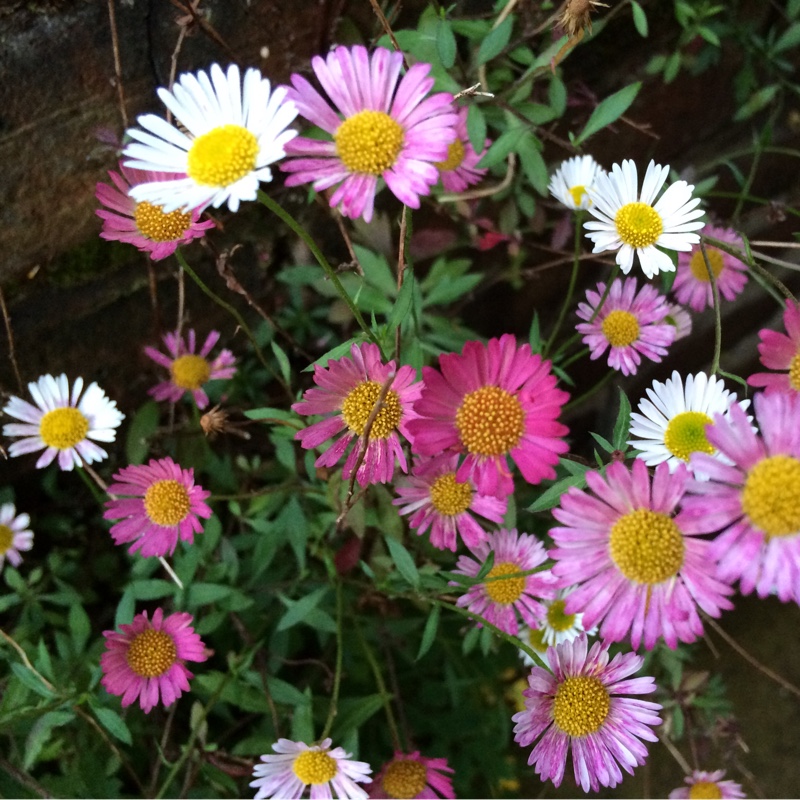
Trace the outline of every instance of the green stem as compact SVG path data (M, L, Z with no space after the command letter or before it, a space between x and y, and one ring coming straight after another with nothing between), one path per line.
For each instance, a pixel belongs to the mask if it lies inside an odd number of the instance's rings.
M325 739L329 734L338 710L338 701L341 681L343 658L343 597L342 582L337 579L336 588L336 643L337 649L334 682L329 710L325 725L319 740Z
M716 374L719 370L720 366L721 348L721 316L719 296L719 289L716 280L706 249L705 243L701 238L700 247L712 291L713 305L715 317L715 336L714 355L711 367L711 374Z
M103 507L105 501L99 490L97 485L91 480L83 468L77 470L81 477L88 487L92 495L98 504Z
M575 229L574 234L574 256L571 274L566 296L561 308L557 319L550 337L547 342L544 349L543 355L546 356L555 342L566 315L568 309L571 305L573 295L577 280L580 262L581 246L581 238L583 218L583 211L579 208L576 212L574 220Z
M616 371L610 369L604 374L603 378L583 394L566 404L562 410L562 413L580 404L600 390L616 373Z

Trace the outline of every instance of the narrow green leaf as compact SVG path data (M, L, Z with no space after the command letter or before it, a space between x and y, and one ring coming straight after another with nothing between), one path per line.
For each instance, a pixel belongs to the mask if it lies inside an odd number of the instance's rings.
M70 608L68 616L68 624L71 632L76 654L80 655L84 650L89 637L91 633L91 623L88 616L82 606L78 604L74 604Z
M271 696L275 702L293 706L301 705L307 703L308 699L305 694L288 682L272 676L267 676L267 683Z
M615 121L624 114L633 102L642 86L642 82L637 82L622 89L603 100L593 111L585 127L576 140L576 145L580 145L588 138Z
M43 747L49 739L54 728L63 726L75 718L71 711L50 711L42 715L34 724L26 740L25 750L23 762L23 768L28 771L35 763Z
M499 55L507 45L509 41L513 26L513 15L510 15L504 19L502 23L488 33L481 43L477 56L477 66L480 66Z
M539 512L551 509L559 504L561 496L571 487L585 488L586 484L586 480L585 475L571 475L558 481L542 493L527 509L532 512Z
M116 738L126 744L131 745L132 741L131 734L126 724L122 718L117 712L110 708L102 707L93 707L94 712L103 727Z
M287 384L291 384L291 369L288 357L283 349L273 340L270 343L271 348L275 357L278 362L281 373L283 378Z
M388 330L392 331L399 327L406 318L412 305L414 293L414 286L415 280L413 271L407 269L404 276L403 285L395 301L387 321Z
M141 406L135 414L128 425L125 445L127 461L130 464L142 464L147 456L150 448L149 441L158 428L160 413L158 404L154 401L148 401Z
M486 140L487 126L484 113L479 106L473 103L469 108L467 116L467 131L469 138L471 144L476 153L480 153L484 148Z
M188 606L193 607L210 604L229 596L233 591L232 587L206 582L195 582L188 586L187 597L187 602Z
M526 133L525 129L520 126L511 130L504 132L490 147L478 164L478 168L489 168L506 160L509 154L516 149L519 141Z
M343 698L339 703L331 735L336 741L342 741L350 732L359 728L375 714L383 708L386 702L386 697L381 694L373 694L363 697Z
M750 96L750 97L737 111L734 116L734 121L742 121L748 119L771 103L777 93L779 88L779 84L772 84L762 88Z
M346 355L350 355L351 348L353 344L362 342L362 337L354 337L338 345L327 352L303 370L305 372L312 372L316 366L325 367L330 360L334 360Z
M26 687L41 696L49 699L54 696L52 691L32 672L23 665L17 662L11 662L11 668L18 680Z
M536 138L532 133L520 139L517 148L523 170L531 185L542 195L547 195L547 188L549 180L548 170L538 148Z
M431 612L426 621L418 653L415 660L418 661L428 652L434 641L438 630L438 625L441 611L441 607L437 605L432 608Z
M285 630L295 625L304 620L307 615L320 603L322 599L329 591L329 586L324 586L303 597L297 601L293 601L279 594L280 600L288 607L287 611L279 621L276 628L277 631Z
M387 536L385 540L393 560L401 576L413 587L418 587L420 580L419 573L412 557L408 551L399 541Z
M133 592L134 596L137 600L154 600L173 595L179 589L173 582L161 579L146 579L135 582L129 585Z
M646 15L640 4L635 0L631 0L631 5L634 24L638 33L644 38L648 38L648 23Z
M436 46L439 57L443 66L447 69L451 69L455 63L456 51L457 47L455 38L452 27L449 21L445 19L440 19L436 31Z
M135 613L135 596L133 590L127 586L117 607L115 618L115 628L119 628L120 624L131 624Z
M612 439L614 449L624 451L627 447L627 441L629 433L631 421L631 405L624 391L620 387L619 391L620 395L619 412L614 427Z
M603 449L606 453L611 454L615 449L611 443L604 437L594 432L590 432L590 434L595 440Z
M298 422L296 413L282 409L270 407L262 407L243 411L245 415L248 419L258 420L281 421L289 421L294 423Z

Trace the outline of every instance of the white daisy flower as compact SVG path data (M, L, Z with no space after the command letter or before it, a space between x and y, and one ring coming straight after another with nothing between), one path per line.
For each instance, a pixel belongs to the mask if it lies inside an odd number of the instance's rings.
M690 335L692 330L692 321L690 313L684 307L677 303L668 303L668 313L664 321L674 325L676 332L674 341L677 341Z
M28 551L32 548L33 538L33 532L28 529L30 518L28 514L16 515L16 510L14 504L10 503L0 505L0 569L2 569L5 558L16 568L21 562L20 551Z
M637 167L632 160L623 160L622 165L614 164L610 174L598 173L594 186L587 189L591 202L587 210L597 219L585 223L589 238L594 242L593 253L617 249L616 262L626 275L632 268L635 252L646 276L651 279L661 271L668 272L676 270L670 257L656 247L682 251L686 251L699 242L699 235L691 232L701 229L705 223L698 221L704 212L696 208L701 199L692 197L693 186L683 181L675 182L654 202L667 178L670 167L649 163L639 195Z
M180 179L142 183L132 187L129 194L138 202L146 201L161 206L165 214L177 209L201 209L210 204L216 208L226 203L231 211L237 211L240 201L256 199L259 182L273 179L269 166L285 155L284 147L298 132L286 129L297 116L297 108L287 97L287 87L279 87L271 92L269 80L263 78L256 68L246 70L242 85L239 68L232 64L225 74L219 65L213 64L209 72L183 73L170 91L161 87L157 94L179 122L188 130L186 134L157 115L150 114L138 117L138 124L146 130L130 129L127 134L137 141L125 147L126 165L138 169L180 174Z
M77 378L70 394L67 376L63 374L56 378L51 375L43 375L36 381L27 385L36 406L13 395L3 410L6 414L23 422L3 425L4 436L24 437L8 446L11 457L45 449L36 464L37 468L46 467L57 457L61 470L70 470L84 461L88 464L105 459L108 453L89 439L105 442L114 442L116 430L124 417L113 401L109 400L97 384L93 383L83 392L83 378Z
M539 628L535 628L520 624L517 636L523 642L531 648L537 656L539 660L535 661L529 654L521 649L519 651L519 655L524 665L529 667L534 666L548 665L545 657L548 647L543 640L543 631Z
M551 194L564 205L571 209L586 209L592 204L587 190L595 185L596 174L605 172L590 155L576 156L563 162L551 178L548 188Z

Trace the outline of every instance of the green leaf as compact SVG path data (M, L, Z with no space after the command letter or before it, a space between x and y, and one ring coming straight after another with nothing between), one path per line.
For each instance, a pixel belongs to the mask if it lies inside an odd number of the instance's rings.
M84 650L89 637L91 633L91 623L88 616L82 606L78 604L74 604L70 608L68 616L68 624L71 632L76 654L80 655Z
M576 146L581 145L588 138L612 123L625 113L633 102L642 86L642 82L637 82L622 89L603 100L593 111L584 129L575 141Z
M428 652L434 641L437 633L441 607L437 605L434 605L426 621L418 653L415 660L418 661Z
M131 624L135 613L135 596L131 588L127 586L117 607L114 625L116 629L123 624Z
M397 290L395 278L384 256L356 243L354 251L362 268L367 282L380 291L385 297L393 297Z
M590 434L601 447L609 454L613 452L614 448L612 444L604 437L594 432L590 432Z
M546 195L549 178L548 171L537 145L537 139L532 134L522 138L517 147L517 151L520 157L522 168L531 185L542 195Z
M131 745L132 741L131 734L126 724L122 718L117 712L110 708L93 706L93 710L99 721L104 728L116 738L126 744Z
M275 702L293 706L309 703L306 695L291 684L273 676L267 676L267 685L272 697Z
M291 600L280 594L279 599L287 606L288 610L278 622L276 629L278 631L285 630L303 621L314 608L320 603L322 599L329 591L329 587L325 586L316 590L296 601Z
M468 109L467 120L467 131L470 142L476 153L480 153L483 149L486 141L487 127L484 113L479 106L473 103Z
M648 34L648 23L646 15L640 4L635 0L631 0L631 5L634 24L638 33L644 38L647 38Z
M451 24L447 19L440 19L436 31L436 46L439 57L443 66L448 69L452 68L455 62L456 52L456 41Z
M668 84L672 82L678 75L682 62L681 52L677 50L669 56L664 67L663 76L664 82Z
M174 595L178 588L173 582L161 579L147 579L136 581L129 586L133 593L136 600L145 601L159 599Z
M631 404L623 390L620 387L619 391L620 395L619 412L614 427L612 439L614 449L624 451L627 447L627 441L629 433L631 421Z
M128 425L126 439L126 456L129 464L142 464L149 453L149 441L158 427L160 414L158 404L154 401L148 401L139 408Z
M316 366L325 367L330 360L334 360L346 355L349 357L352 345L363 341L363 337L354 337L338 345L327 352L303 370L305 372L312 372Z
M480 630L475 624L465 635L462 641L462 651L464 655L468 655L473 650L477 644L480 636Z
M779 88L779 84L772 84L762 88L750 96L750 97L737 111L733 117L734 121L741 121L746 120L771 103L777 93Z
M397 540L387 536L385 540L393 560L400 574L409 584L415 588L419 586L420 578L419 573L412 557L406 548Z
M348 733L361 727L366 721L383 708L386 702L386 697L381 694L374 694L363 697L343 698L339 703L335 719L330 735L337 741L341 741Z
M245 416L254 420L264 420L281 422L285 421L294 423L298 423L297 414L294 412L272 407L262 407L243 411Z
M39 677L23 665L17 662L11 662L11 668L18 680L26 687L41 696L49 699L54 696L53 692L43 683Z
M552 76L548 92L549 105L552 107L557 117L561 117L564 113L566 109L567 99L567 91L564 82L556 75Z
M187 597L187 605L191 607L210 604L229 596L233 591L232 587L206 582L195 582L188 586Z
M291 369L289 360L284 350L273 340L270 343L271 348L279 365L282 377L288 385L291 383Z
M501 53L508 44L513 27L513 15L509 15L496 27L488 33L481 43L477 56L477 66L481 66Z
M406 318L412 305L415 281L413 271L407 269L404 276L403 285L395 301L387 322L388 329L392 331L399 327Z
M539 512L551 509L559 504L561 496L571 487L585 488L586 484L585 472L583 475L570 475L556 482L541 494L527 509L532 512Z
M512 151L515 151L520 140L526 133L525 129L521 127L517 127L503 133L490 147L478 164L478 168L489 168L504 161Z
M54 728L63 726L74 719L74 713L70 711L51 711L45 713L36 721L31 729L26 741L23 763L23 768L28 771L36 761L43 747L49 739Z

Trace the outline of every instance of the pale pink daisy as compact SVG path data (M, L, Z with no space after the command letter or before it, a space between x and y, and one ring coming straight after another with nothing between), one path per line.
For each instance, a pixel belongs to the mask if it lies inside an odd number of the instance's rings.
M456 126L457 138L449 146L446 159L435 164L439 171L442 184L445 191L457 193L465 191L469 186L479 183L488 170L476 167L491 143L491 139L486 139L483 148L480 153L476 153L470 141L467 129L468 107L461 107L458 111L458 117Z
M289 96L302 116L328 134L332 141L298 137L286 146L287 155L294 156L281 165L282 170L291 173L285 182L289 187L311 182L319 192L336 186L329 201L331 207L338 207L345 217L371 219L380 177L400 201L411 208L419 208L421 196L427 195L439 178L437 163L447 161L449 145L456 139L457 116L452 95L443 93L428 96L434 84L430 64L416 63L400 78L404 54L377 47L371 56L364 46L345 47L339 46L330 51L325 59L315 55L311 66L333 106L300 75L292 74Z
M522 576L516 574L540 567L549 557L543 545L535 536L511 530L501 529L488 535L487 540L477 545L473 550L473 557L463 555L459 557L454 573L471 577L477 577L492 552L494 556L493 565L482 582L474 585L457 600L457 605L483 617L498 628L512 635L518 635L518 613L529 627L537 627L546 612L542 600L555 597L556 591L556 582L550 572L545 570Z
M276 754L261 755L261 763L255 765L253 774L255 778L249 785L258 789L254 800L299 800L309 786L312 800L335 797L341 800L365 800L367 793L358 783L371 783L371 768L366 762L356 761L341 747L331 748L332 740L328 737L316 745L310 745L281 738L272 747Z
M414 452L423 455L435 455L451 449L467 455L455 474L458 481L472 480L481 493L505 497L513 492L513 481L507 459L512 458L527 482L534 484L555 477L554 467L568 446L564 439L569 429L556 420L570 395L557 388L550 362L532 354L529 344L518 345L512 334L489 340L488 346L476 341L467 342L461 354L443 354L439 360L441 373L432 367L423 367L424 388L414 410L420 417L409 424Z
M351 356L329 361L326 367L315 365L314 380L318 388L307 389L302 400L291 407L295 412L305 415L326 415L325 419L297 432L296 437L304 449L313 449L342 432L342 436L317 458L315 466L333 467L353 443L342 472L344 479L350 478L362 451L362 438L367 422L386 383L391 376L391 383L370 429L366 452L356 476L360 485L391 482L396 461L403 472L407 472L407 462L399 434L409 439L408 426L414 415L412 404L419 398L422 386L417 380L414 368L407 365L397 369L394 361L382 364L378 347L372 343L352 344Z
M741 594L757 593L760 598L774 593L784 602L792 600L800 604L800 393L767 395L759 393L753 398L760 436L753 428L744 411L736 404L732 405L728 416L717 415L713 425L705 429L709 442L732 463L728 464L701 453L692 454L692 466L709 475L709 481L692 481L687 488L690 493L684 500L684 513L692 516L699 530L706 532L721 531L710 546L710 559L719 560L718 575L724 581L738 581Z
M13 567L18 567L22 560L20 553L31 550L33 543L33 532L29 529L30 519L29 515L25 513L17 515L14 503L5 503L0 506L0 571L6 558Z
M185 666L185 661L202 662L208 658L203 642L191 626L193 618L189 613L175 613L164 618L163 609L157 608L150 621L146 611L135 616L131 624L122 624L119 631L104 631L106 650L101 657L103 676L101 683L109 693L122 696L122 706L127 707L138 699L142 710L147 713L160 702L165 706L171 705L183 692L189 690L189 679L194 676Z
M161 260L173 254L178 246L205 235L205 231L216 226L212 220L201 221L199 210L163 212L162 207L146 201L137 202L129 194L131 186L152 181L168 181L176 177L166 173L141 171L119 163L120 172L112 171L107 172L114 186L101 182L96 183L96 198L104 207L94 211L104 221L100 237L107 240L115 240L134 245L141 251L148 253L152 260Z
M458 481L456 477L459 457L457 453L445 453L440 456L418 458L413 466L411 475L400 479L396 485L396 491L399 496L392 504L399 506L400 515L412 514L408 525L420 535L430 528L430 541L433 546L455 552L458 534L471 550L488 536L473 515L478 515L496 523L502 522L507 508L507 500L480 493L470 480Z
M651 729L662 722L657 712L662 708L660 704L620 695L640 695L653 693L657 689L652 677L630 678L642 666L643 658L633 653L617 654L609 664L608 645L597 641L589 652L586 637L582 636L549 649L546 656L552 671L534 666L528 679L529 688L523 691L525 710L513 715L515 741L525 748L537 740L528 760L542 780L552 780L555 786L561 786L568 754L571 750L575 780L585 792L599 790L599 786L614 787L623 780L619 765L630 774L647 759L647 749L641 740L656 742L658 737Z
M652 649L661 637L672 649L680 642L692 642L704 632L697 606L712 617L719 617L723 609L733 608L727 596L734 592L729 585L715 576L712 543L698 537L708 529L686 510L677 511L690 477L688 468L681 462L671 474L667 462L656 466L652 482L644 461L636 458L630 471L624 463L613 462L606 469L605 476L591 470L585 477L592 494L573 487L561 499L561 504L552 514L563 526L548 531L557 547L549 552L556 562L551 571L565 585L579 584L566 599L565 613L583 612L583 626L590 627L600 623L600 636L607 641L620 642L630 634L632 647Z
M672 325L676 328L675 341L688 337L691 333L692 329L692 321L691 316L687 310L679 304L675 303L668 303L668 313L665 321Z
M453 769L448 764L447 759L424 757L417 751L406 754L396 751L392 760L386 763L375 777L369 792L370 798L391 798L399 800L403 798L425 800L438 800L438 798L455 798L451 777L443 773L453 773Z
M609 349L608 363L611 368L620 371L625 375L635 374L643 356L658 363L676 338L676 329L667 319L669 308L666 298L651 285L645 284L637 294L637 281L633 277L622 280L615 280L601 308L597 310L606 288L605 284L597 284L597 291L587 290L586 295L587 301L579 304L577 314L584 322L577 325L576 330L583 335L583 341L590 349L590 360L597 360Z
M170 380L159 383L147 392L159 401L178 402L185 393L191 394L198 408L202 410L209 404L209 398L202 386L210 380L229 379L236 373L235 358L229 350L224 349L212 360L207 357L220 338L220 332L213 330L209 333L200 351L196 352L197 343L194 329L189 329L186 339L177 332L165 334L163 338L169 356L149 346L144 348L145 353L154 361L170 371Z
M114 498L106 502L105 520L122 520L111 527L110 533L117 545L133 542L129 553L139 552L145 557L172 555L179 540L192 544L195 533L203 532L199 518L209 518L212 513L205 501L211 494L194 483L193 469L183 469L168 456L160 460L151 459L148 465L132 465L124 468L114 475L114 482L108 487L108 491Z
M767 394L775 392L800 392L800 306L791 299L787 299L783 319L786 334L762 328L759 333L760 341L758 348L761 362L768 370L777 370L777 372L757 373L749 377L747 383L752 386L764 388Z
M669 800L698 800L702 798L709 798L719 800L738 800L746 797L740 784L731 780L723 780L725 773L724 769L711 772L694 770L691 775L685 778L686 786L675 789L669 793Z

